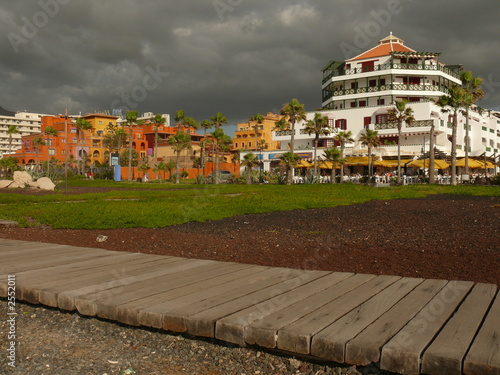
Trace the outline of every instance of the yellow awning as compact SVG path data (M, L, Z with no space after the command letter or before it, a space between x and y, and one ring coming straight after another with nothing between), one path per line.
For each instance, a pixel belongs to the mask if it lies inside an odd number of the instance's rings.
M319 168L324 169L332 169L333 163L330 161L323 161L319 164Z
M422 159L420 160L415 160L407 164L409 166L419 168L429 168L430 166L430 160L428 159ZM449 167L449 164L444 161L439 159L435 159L434 162L434 169L445 169Z
M360 165L367 166L368 164L368 157L345 157L346 161L345 165ZM372 160L375 161L376 159L376 157L372 157Z
M484 168L484 162L481 162L477 160L469 158L468 160L468 164L469 168L473 169L478 168ZM463 158L456 161L456 166L461 167L465 167L465 158Z
M296 167L299 168L303 167L308 168L312 166L313 166L313 164L308 162L309 161L304 160L300 160L298 164L297 163Z
M374 162L375 167L376 166L393 168L397 168L398 163L397 160L378 160ZM404 166L405 164L412 161L412 159L401 159L401 166L405 167Z

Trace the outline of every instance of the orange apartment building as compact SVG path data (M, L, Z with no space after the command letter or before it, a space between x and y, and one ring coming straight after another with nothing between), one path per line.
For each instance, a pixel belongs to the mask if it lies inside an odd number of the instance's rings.
M233 149L238 150L249 150L258 151L262 150L262 146L258 143L264 141L264 149L271 150L280 149L281 146L279 141L274 141L272 138L272 132L275 127L275 123L281 119L281 115L270 112L265 115L261 125L256 121L249 120L248 122L238 124L233 140Z
M40 165L48 160L63 164L67 156L70 167L75 168L79 161L86 160L86 165L99 166L108 164L110 159L110 151L105 145L104 139L110 132L109 126L119 125L127 134L126 141L120 152L128 148L129 127L117 122L119 117L96 113L81 117L91 123L91 130L83 130L79 140L77 139L76 118L61 116L44 116L41 120L41 133L22 136L21 149L11 156L17 158L20 165L27 166ZM178 128L170 126L160 126L158 130L158 150L156 162L153 157L154 153L154 147L155 125L148 123L132 127L132 148L136 150L141 164L146 163L152 168L160 161L167 162L175 159L175 153L172 147L168 142L168 138L176 133ZM194 178L201 172L201 168L194 168L195 160L201 156L201 142L203 135L196 133L194 128L182 129L189 132L192 139L192 148L182 152L179 167L188 172L188 178ZM211 160L210 147L207 147L207 154L206 174L211 173L214 164ZM227 169L232 166L230 155L224 155L224 159L228 162L221 165L221 169ZM135 166L132 171L132 178L142 177L143 173ZM49 126L57 130L57 136L43 134ZM122 168L122 180L128 179L128 168ZM38 138L42 143L36 141ZM237 170L240 168L231 168Z

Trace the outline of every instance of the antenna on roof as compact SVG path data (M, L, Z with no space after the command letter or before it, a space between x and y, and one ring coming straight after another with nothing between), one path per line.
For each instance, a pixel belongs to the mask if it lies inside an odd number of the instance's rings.
M392 41L392 31L390 31L390 39L389 37L390 40L391 52L395 51L393 50Z

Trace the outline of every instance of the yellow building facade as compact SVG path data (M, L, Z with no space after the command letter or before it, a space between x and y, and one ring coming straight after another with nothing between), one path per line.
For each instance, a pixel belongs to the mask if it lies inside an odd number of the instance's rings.
M232 148L236 150L252 150L256 151L267 150L273 150L280 149L281 145L279 141L274 141L272 138L272 132L276 126L275 123L280 120L281 116L270 112L263 116L264 117L261 123L251 120L247 122L238 124L234 135Z

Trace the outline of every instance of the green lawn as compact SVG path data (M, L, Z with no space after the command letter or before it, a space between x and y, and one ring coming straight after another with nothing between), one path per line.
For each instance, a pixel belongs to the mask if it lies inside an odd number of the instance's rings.
M94 181L69 181L72 186L105 186L118 188L110 192L95 194L80 194L22 195L10 193L5 189L0 195L0 218L17 221L22 226L48 225L54 228L87 229L106 229L136 227L161 227L193 221L216 220L237 215L312 208L330 207L360 203L376 199L382 200L406 198L420 198L430 194L446 194L500 196L500 188L496 186L438 186L420 185L379 188L351 184L333 185L243 185L147 184L96 180Z

